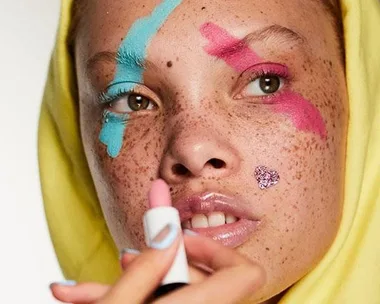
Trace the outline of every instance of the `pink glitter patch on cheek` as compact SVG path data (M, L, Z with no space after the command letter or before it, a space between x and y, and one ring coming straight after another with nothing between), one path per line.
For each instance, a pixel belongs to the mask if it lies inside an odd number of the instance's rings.
M263 189L267 189L279 183L280 177L277 171L273 170L270 169L265 166L259 166L255 168L255 172L254 173L260 189L263 190Z
M274 101L272 99L266 103L274 105L274 111L276 112L285 114L290 117L295 127L299 130L306 132L311 132L320 136L323 140L327 140L327 132L325 123L321 114L317 108L310 102L305 99L300 95L289 91L283 92L285 93L280 93L278 97L276 97Z
M240 72L244 71L251 66L257 63L261 60L259 56L252 50L249 47L244 41L236 38L232 36L224 29L215 24L211 23L206 23L201 26L200 32L209 41L208 45L204 47L205 51L210 55L221 59L225 61L229 66L233 67L236 71Z

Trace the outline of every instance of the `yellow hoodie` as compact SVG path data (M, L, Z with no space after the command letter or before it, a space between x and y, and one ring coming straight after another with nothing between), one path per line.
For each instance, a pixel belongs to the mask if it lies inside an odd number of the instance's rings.
M380 303L380 87L380 2L376 0L341 0L346 52L346 70L350 107L350 119L348 135L344 210L340 230L331 248L315 269L291 288L280 302L282 304L314 303L365 304ZM72 0L62 0L60 24L56 44L52 58L41 111L39 130L39 160L43 194L47 219L55 250L64 274L69 279L85 281L113 282L120 274L117 251L108 230L98 202L83 150L80 135L75 78L72 59L68 50L67 39L71 16Z

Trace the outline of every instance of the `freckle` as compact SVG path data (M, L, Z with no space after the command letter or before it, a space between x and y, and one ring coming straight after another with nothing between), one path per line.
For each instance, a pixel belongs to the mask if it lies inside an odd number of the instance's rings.
M168 61L166 64L168 68L172 67L173 65L172 61Z
M178 62L179 61L179 57L176 57L176 61Z
M205 10L206 8L204 5L201 9L201 10Z
M270 250L268 247L264 248L268 251Z

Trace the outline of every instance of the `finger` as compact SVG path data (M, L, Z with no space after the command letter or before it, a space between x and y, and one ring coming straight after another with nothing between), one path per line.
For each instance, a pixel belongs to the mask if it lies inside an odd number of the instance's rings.
M57 283L53 283L50 287L53 295L56 299L62 302L67 303L83 304L87 303L91 303L97 301L103 297L110 289L109 285L100 284L96 283L81 283L76 285L70 286Z
M217 270L221 268L231 267L239 264L250 262L245 257L239 254L232 248L226 247L215 241L209 238L197 235L198 236L186 235L184 237L184 242L187 254L188 259L195 263L200 263L204 265L213 270Z
M236 303L251 296L251 295L265 284L265 274L262 268L252 263L246 263L239 266L235 266L223 269L215 273L202 283L190 285L162 298L158 299L154 304L185 303L214 303L223 304Z
M195 283L203 281L209 274L209 272L204 270L196 265L189 265L189 278L191 283ZM130 264L131 263L142 253L135 250L124 249L121 254L120 262L122 268L124 272Z
M153 248L148 249L132 261L116 284L109 292L99 303L103 304L108 303L116 304L133 303L141 303L153 293L160 283L170 268L178 248L179 242L179 227L169 224L160 232L151 244Z
M161 298L157 303L188 303L190 298L192 303L234 303L243 299L249 296L265 284L266 277L263 268L257 264L244 257L234 250L224 246L208 238L199 236L192 236L186 235L184 240L187 251L188 257L192 260L205 265L216 271L206 280L200 284L194 284L179 290L166 297ZM220 288L225 285L228 288Z
M130 249L126 248L121 251L120 260L121 267L123 271L126 270L127 266L135 260L141 253L140 251L134 249Z

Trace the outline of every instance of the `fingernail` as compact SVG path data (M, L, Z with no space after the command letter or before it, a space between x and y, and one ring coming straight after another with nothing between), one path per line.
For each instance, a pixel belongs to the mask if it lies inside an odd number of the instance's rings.
M77 285L77 282L73 280L66 280L68 281L55 282L51 283L49 287L51 288L53 285L66 286L73 286Z
M171 246L175 240L177 236L178 232L178 227L171 223L169 223L160 231L152 241L150 245L151 248L162 250L167 248Z
M131 248L124 248L120 251L119 255L119 259L120 259L126 254L139 255L141 252L138 250Z
M183 232L185 235L192 236L196 236L199 234L193 231L188 229L184 229Z

